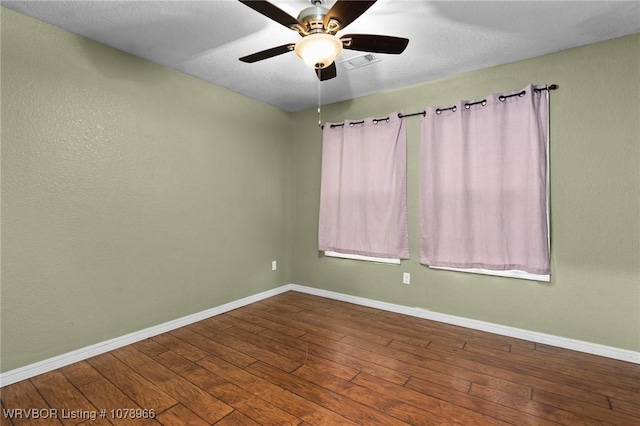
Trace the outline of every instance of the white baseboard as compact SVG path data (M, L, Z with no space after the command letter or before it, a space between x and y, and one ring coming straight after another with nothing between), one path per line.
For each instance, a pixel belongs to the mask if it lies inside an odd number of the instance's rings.
M413 308L335 292L294 284L290 284L289 289L300 292L374 308L445 323L488 332L549 345L619 360L640 364L640 352L623 349L532 331L481 321L435 312L420 308Z
M102 342L16 369L0 374L0 387L6 386L36 376L110 351L202 320L245 306L290 290L289 286L285 285L274 289L263 292L207 310L190 315L155 326Z
M199 321L272 297L290 290L336 300L445 323L535 342L624 361L640 364L640 352L633 351L582 341L491 323L429 311L425 309L409 307L295 284L289 284L197 313L96 344L0 374L0 388L92 357Z

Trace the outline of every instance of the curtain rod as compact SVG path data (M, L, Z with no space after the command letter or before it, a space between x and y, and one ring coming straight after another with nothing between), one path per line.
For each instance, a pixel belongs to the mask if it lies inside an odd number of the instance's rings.
M397 113L398 118L403 118L420 115L426 116L426 110L408 114ZM558 90L558 84L552 84L547 86L539 88L534 88L534 92L538 92L546 90ZM523 96L527 92L523 90L524 91L509 95L500 95L498 100L503 101L510 97L519 96ZM465 103L465 108L467 109L471 106L478 104L486 105L486 99L469 103ZM439 114L444 111L451 110L456 111L456 105L448 108L440 108L436 109L436 114ZM389 117L373 119L373 123L376 124L380 121L389 121ZM344 122L339 124L331 124L330 128L340 127L344 127ZM353 126L357 124L363 124L364 120L360 121L352 122L348 125ZM324 128L323 124L320 128Z
M558 90L558 84L552 84L547 86L539 88L534 88L534 92L538 92L546 90ZM402 118L420 115L426 116L426 110L414 113L406 114L398 113L398 118ZM523 96L527 92L523 90L523 91L514 94L508 95L500 95L499 98L500 101L504 101L508 98L516 96ZM486 105L486 99L474 102L465 103L465 108L467 109L471 106L478 104ZM439 114L444 111L451 110L455 112L457 108L456 105L448 108L440 108L436 109L436 114Z

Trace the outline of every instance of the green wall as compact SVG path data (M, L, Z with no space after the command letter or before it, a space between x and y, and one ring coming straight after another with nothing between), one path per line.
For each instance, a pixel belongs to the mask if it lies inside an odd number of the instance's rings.
M294 139L294 222L293 279L295 283L372 299L403 305L636 351L640 350L640 200L639 196L640 102L640 35L635 35L519 62L322 107L323 122L370 117L383 117L394 111L417 112L428 106L447 105L461 99L477 99L491 93L521 89L528 83L559 85L559 90L551 93L551 218L552 278L550 283L432 270L419 264L419 200L418 183L419 149L418 117L407 118L408 136L408 192L411 259L398 267L322 257L317 250L317 226L321 159L321 138L315 109L294 114L291 134ZM411 272L411 285L402 285L402 272ZM356 69L340 78L359 78Z
M2 8L1 73L2 97L2 202L1 371L6 371L220 305L291 282L291 144L288 113ZM272 273L270 260L279 260L279 270Z
M395 267L321 257L317 250L317 231L321 138L315 109L290 114L2 8L1 72L2 236L0 304L1 338L0 371L7 371L293 282L334 291L638 351L640 347L640 151L640 35L633 36L323 107L323 121L384 115L395 110L418 111L429 105L441 105L523 87L528 83L559 83L551 101L552 282L544 283L432 270L418 264L418 118L408 118L409 213L412 260ZM412 285L401 285L402 272L412 272ZM279 270L272 273L270 260L279 260ZM343 78L358 78L355 70Z

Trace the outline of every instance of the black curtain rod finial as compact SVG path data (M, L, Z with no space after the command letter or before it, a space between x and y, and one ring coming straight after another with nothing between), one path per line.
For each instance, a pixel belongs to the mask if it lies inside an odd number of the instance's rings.
M534 88L534 91L537 92L545 90L551 91L552 90L556 90L560 87L556 84L551 84L544 87L536 88Z

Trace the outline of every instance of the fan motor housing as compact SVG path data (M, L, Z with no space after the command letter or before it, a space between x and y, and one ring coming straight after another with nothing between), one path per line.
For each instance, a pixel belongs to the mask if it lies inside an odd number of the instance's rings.
M325 15L328 13L328 10L322 7L318 6L312 6L302 10L298 15L297 19L300 23L304 24L304 29L307 34L311 33L320 32L324 30L323 20Z

